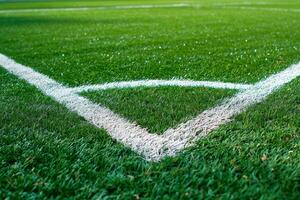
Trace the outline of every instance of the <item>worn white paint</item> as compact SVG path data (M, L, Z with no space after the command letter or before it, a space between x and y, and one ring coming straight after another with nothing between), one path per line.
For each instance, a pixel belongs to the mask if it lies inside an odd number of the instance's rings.
M26 66L17 63L13 60L4 55L0 54L0 65L11 73L20 78L25 80L39 89L45 94L64 105L70 110L77 113L90 123L100 128L106 129L109 135L120 142L129 147L136 152L144 156L146 160L157 161L167 156L173 156L185 148L195 143L195 142L220 126L228 122L236 115L242 112L248 107L264 100L266 97L285 84L300 76L300 63L292 66L257 83L250 87L245 88L234 96L223 101L220 105L205 111L193 119L179 125L175 128L168 129L163 135L151 134L145 129L134 123L132 123L106 108L92 102L76 93L84 90L73 89L62 85L42 74L37 72Z
M126 81L116 82L100 84L92 85L85 85L78 87L72 88L72 91L78 93L82 92L99 90L118 89L128 88L143 87L157 87L168 86L189 87L206 87L224 89L230 89L243 90L248 89L253 86L249 84L225 83L227 82L205 81L201 81L183 80L173 79L171 80L146 80Z
M292 8L282 8L266 7L260 7L244 6L227 6L223 5L225 6L219 6L219 8L224 9L224 8L227 9L231 9L248 10L256 10L265 11L280 12L297 13L299 13L300 11L300 9Z
M234 3L227 2L229 3L225 3L201 4L190 4L186 3L168 4L155 4L133 5L127 5L107 6L85 7L79 7L57 8L40 8L18 9L10 9L0 10L0 14L3 13L28 13L41 12L39 13L48 12L60 12L79 11L102 10L106 10L139 9L162 8L178 8L182 7L199 8L208 7L226 9L231 9L254 10L272 11L281 12L300 12L300 9L294 8L285 8L263 7L253 7L253 5L281 5L277 3L263 2L232 2Z
M180 3L178 4L157 4L137 5L125 5L111 6L91 7L83 7L63 8L46 8L26 9L14 9L0 10L0 13L23 13L42 12L55 12L60 11L64 12L71 11L80 11L99 10L113 10L132 9L139 9L158 8L170 8L189 7L190 5L191 4Z

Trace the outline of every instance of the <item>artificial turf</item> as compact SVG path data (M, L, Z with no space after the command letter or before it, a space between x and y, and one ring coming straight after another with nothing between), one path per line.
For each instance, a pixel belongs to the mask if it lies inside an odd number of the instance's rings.
M26 83L0 68L0 198L16 199L44 199L49 198L92 199L249 199L297 199L300 194L300 81L297 79L272 95L264 102L252 107L238 116L230 123L215 131L192 147L172 158L166 158L157 163L144 161L142 157L115 141L103 130L96 128ZM5 54L66 85L71 86L128 80L151 79L181 79L227 81L242 83L253 83L300 60L300 31L299 27L300 12L244 9L238 7L299 9L300 5L297 1L265 1L261 5L258 0L249 4L239 1L222 1L230 6L215 4L221 2L207 1L184 1L195 6L176 8L121 9L78 11L0 13L0 53ZM169 88L137 89L85 93L90 99L108 106L116 112L140 123L154 132L160 132L232 95L234 91L227 91L202 88ZM0 2L0 9L12 9L102 6L171 3L180 1L75 1L37 1L33 2Z
M116 112L147 129L152 133L162 133L169 128L173 128L180 123L182 123L196 116L205 110L219 103L223 99L235 93L237 91L206 88L185 88L171 87L147 88L139 87L141 88L127 89L115 89L107 91L89 92L84 95L96 102Z

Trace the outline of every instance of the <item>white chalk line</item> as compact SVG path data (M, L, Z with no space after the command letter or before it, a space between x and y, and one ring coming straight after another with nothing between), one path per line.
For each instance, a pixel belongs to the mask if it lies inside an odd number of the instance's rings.
M257 83L247 89L241 91L233 97L225 100L219 105L205 111L196 117L186 122L179 125L175 128L170 128L162 135L151 134L145 129L123 118L106 108L92 102L86 98L81 96L69 88L60 84L46 76L35 71L28 67L17 63L13 60L4 55L0 54L0 65L13 74L20 78L25 80L39 89L45 94L64 105L70 110L77 113L89 122L97 127L106 129L109 135L113 138L127 146L150 161L158 161L167 156L173 156L185 148L195 143L195 142L220 126L230 121L236 115L242 112L248 107L264 100L269 95L285 84L300 76L300 63L292 66Z
M249 84L228 83L224 82L210 81L201 81L185 80L173 79L171 80L143 80L129 81L125 81L109 83L90 85L85 85L77 87L72 88L71 90L76 93L91 91L103 90L114 89L135 88L138 87L157 87L168 86L189 87L207 87L219 89L227 89L244 90L248 89L253 86Z
M246 1L242 2L235 2L219 3L214 3L211 5L218 6L228 6L226 5L231 6L248 6L259 5L257 6L264 5L268 5L268 6L272 5L281 6L288 5L292 6L297 5L295 6L300 5L299 3L291 2L262 2L264 1L260 2Z
M0 13L19 13L38 12L46 12L69 11L80 11L99 10L113 10L132 9L138 9L157 8L171 8L188 7L191 5L189 4L182 3L178 4L155 4L135 5L126 5L110 6L90 7L82 7L62 8L47 8L27 9L14 9L4 10L0 10Z
M244 6L220 6L220 8L233 9L250 10L257 10L266 11L283 12L293 12L297 13L300 12L300 9L284 8L265 7L260 7Z
M88 7L79 7L57 8L47 8L25 9L14 9L0 10L0 14L3 13L23 13L38 12L42 12L71 11L78 11L101 10L113 10L132 9L136 9L159 8L178 8L182 7L205 8L211 8L240 9L247 10L245 9L252 10L260 10L286 12L300 12L300 9L293 9L277 8L255 7L251 7L251 5L273 5L273 4L266 2L254 2L256 3L248 2L242 2L238 3L215 3L210 5L192 4L185 3L171 4L155 4L133 5L124 5L110 6Z

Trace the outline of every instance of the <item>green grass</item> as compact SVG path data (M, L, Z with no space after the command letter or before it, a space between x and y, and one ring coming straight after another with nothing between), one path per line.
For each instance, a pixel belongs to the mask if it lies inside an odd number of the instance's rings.
M0 21L0 39L2 52L7 54L65 84L76 85L124 80L171 78L184 78L196 80L211 80L241 82L255 82L268 75L298 61L299 45L300 36L295 28L298 24L297 13L285 13L280 15L276 12L253 11L230 9L208 8L199 9L195 8L160 8L156 9L110 10L101 11L44 13L2 14Z
M85 95L94 101L103 105L120 114L131 121L136 122L143 127L148 129L152 133L162 133L169 128L173 128L178 124L186 121L196 116L206 109L207 109L221 102L219 100L234 94L234 91L222 90L203 88L183 88L173 87L149 88L145 88L141 87L141 88L103 91L99 92L87 93Z
M232 122L222 127L173 158L166 158L158 163L149 162L114 140L104 130L96 128L31 86L0 68L0 198L17 199L165 199L298 199L300 188L300 82L299 78L287 85L264 101L236 117ZM299 23L300 13L256 10L242 10L235 8L221 8L214 5L217 1L184 1L193 5L202 4L203 8L164 8L68 12L0 13L0 53L5 54L66 85L73 86L128 80L178 78L182 79L228 81L243 83L253 83L300 60L300 36ZM160 132L179 123L216 104L226 97L231 96L234 91L199 88L185 88L166 87L153 89L132 89L85 93L90 99L101 104L155 132ZM134 4L175 3L180 1L76 1L36 1L32 2L0 2L0 9L12 9L125 5ZM259 7L291 9L300 7L299 2L294 0L285 1L269 0L267 5L246 5L252 7Z

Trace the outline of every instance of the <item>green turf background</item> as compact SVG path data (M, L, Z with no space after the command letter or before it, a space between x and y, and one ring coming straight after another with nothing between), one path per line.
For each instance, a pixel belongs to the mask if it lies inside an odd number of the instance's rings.
M221 103L221 100L235 93L236 91L202 88L185 88L171 87L149 88L142 88L127 89L117 90L119 89L94 92L90 92L83 94L90 99L120 114L124 117L148 129L149 132L154 133L162 133L169 128L175 128L180 123L182 123L200 114L204 110Z

